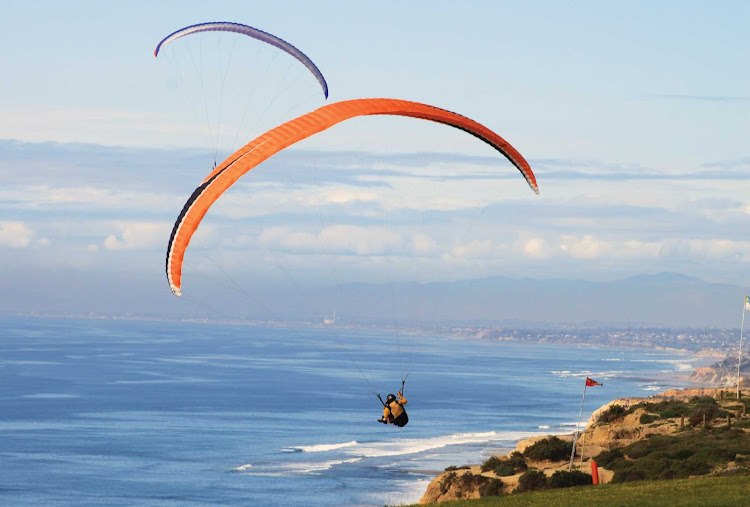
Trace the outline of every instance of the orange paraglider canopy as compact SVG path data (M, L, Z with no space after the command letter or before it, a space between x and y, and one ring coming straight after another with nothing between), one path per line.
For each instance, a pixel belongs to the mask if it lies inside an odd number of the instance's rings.
M503 154L522 174L531 188L538 194L536 179L528 163L520 153L496 133L479 123L456 113L428 105L404 100L376 98L344 101L327 105L285 123L263 134L238 150L213 170L186 202L173 228L168 247L166 259L166 271L171 290L177 296L181 296L181 276L184 254L195 231L208 210L217 199L243 175L278 152L298 142L350 118L369 115L392 115L412 117L442 123L462 130L482 140Z

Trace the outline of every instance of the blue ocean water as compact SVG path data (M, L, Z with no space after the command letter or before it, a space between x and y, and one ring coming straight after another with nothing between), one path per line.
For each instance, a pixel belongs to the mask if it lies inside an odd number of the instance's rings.
M137 321L12 318L0 320L0 435L3 472L0 476L0 505L286 505L388 505L417 502L433 475L447 466L479 462L493 452L514 447L516 441L530 434L573 431L578 415L586 375L605 384L587 390L584 420L601 405L619 396L647 395L664 388L684 385L678 373L690 370L697 359L679 353L472 340L359 329L278 327ZM405 373L410 424L401 429L376 423L383 410L373 391L396 392Z

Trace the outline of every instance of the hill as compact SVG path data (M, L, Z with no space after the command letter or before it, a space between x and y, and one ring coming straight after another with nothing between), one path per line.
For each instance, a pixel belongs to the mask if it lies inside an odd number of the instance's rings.
M593 461L598 464L598 476L601 483L625 483L658 480L668 481L705 476L750 476L750 419L746 418L750 400L743 398L738 400L722 389L686 389L669 391L647 398L626 398L615 400L595 411L577 442L573 470L569 472L573 436L534 437L520 442L514 451L507 456L493 456L480 465L448 468L431 482L420 502L424 504L462 499L476 499L494 496L525 496L532 491L574 487L592 484Z

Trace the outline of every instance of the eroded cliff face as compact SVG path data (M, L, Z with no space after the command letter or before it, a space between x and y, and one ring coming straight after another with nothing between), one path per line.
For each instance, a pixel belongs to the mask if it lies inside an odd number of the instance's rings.
M729 368L716 365L704 367L699 367L694 370L690 377L691 381L705 385L718 386L722 386L726 389L731 389L736 388L737 382L736 364ZM741 381L741 385L750 388L750 377L742 376Z
M481 475L481 471L479 466L475 466L468 469L445 472L436 477L428 486L427 490L420 500L419 504L450 501L455 500L476 499L480 498L480 494L479 489L481 485L488 483L490 479Z

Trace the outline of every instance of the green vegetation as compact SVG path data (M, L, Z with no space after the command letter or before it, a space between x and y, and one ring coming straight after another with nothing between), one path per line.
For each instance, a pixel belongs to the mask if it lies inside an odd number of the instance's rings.
M482 463L481 468L482 472L492 471L497 475L501 477L510 476L525 471L528 467L523 454L514 451L509 457L505 458L494 456L491 457Z
M525 458L523 454L515 451L510 454L508 459L508 463L513 467L516 473L520 473L526 471L528 468Z
M723 426L701 430L697 432L691 431L668 436L652 435L648 438L634 443L621 449L615 449L603 452L594 458L599 465L615 472L612 482L684 478L709 474L725 467L728 462L734 461L737 467L747 469L750 465L744 457L750 455L750 435L740 429ZM735 459L739 454L741 459Z
M659 419L659 416L654 414L650 414L646 413L647 414L642 414L639 420L640 424L646 425L652 423L658 419Z
M544 461L542 460L559 461L565 460L570 456L572 449L572 442L566 442L554 436L540 440L529 447L523 452L523 456L534 461Z
M602 412L599 416L596 422L603 423L610 423L622 418L629 413L625 408L619 405L611 405L608 409Z
M656 414L659 418L664 419L677 418L686 415L690 412L690 407L685 401L671 400L652 403L642 403L635 405L628 409L628 413L632 413L638 409L643 409L650 414Z
M440 487L441 493L444 494L450 489L454 487L458 490L457 496L461 495L460 491L470 491L476 488L479 492L480 497L493 496L500 496L503 492L503 484L501 480L497 479L493 479L479 475L468 474L456 474L453 470L445 476Z
M531 469L520 476L518 486L514 492L519 493L548 489L549 487L545 474L539 470Z
M565 488L577 486L590 485L592 484L592 475L576 470L571 471L555 471L548 480L548 483L551 489Z
M506 463L502 463L496 467L493 471L497 476L502 477L511 476L516 474L514 467Z
M543 472L532 469L520 476L518 486L514 492L519 493L549 489L555 489L592 484L592 476L580 471L556 471L551 477L547 477Z
M489 481L481 485L478 490L480 498L491 497L495 497L503 495L503 491L504 485L502 481L498 479L490 479Z
M503 464L503 460L499 457L495 456L492 456L482 463L481 467L481 471L484 472L490 471L494 469L500 465Z
M449 466L445 468L446 473L447 472L459 470L470 469L470 467L469 465L465 465L463 466Z
M750 489L750 476L734 476L730 477L708 477L668 481L642 482L596 486L583 486L558 490L548 490L516 495L506 495L499 498L488 498L429 504L438 507L496 507L577 506L588 507L599 505L608 505L620 507L671 507L700 506L725 507L743 506L747 504L747 493Z

